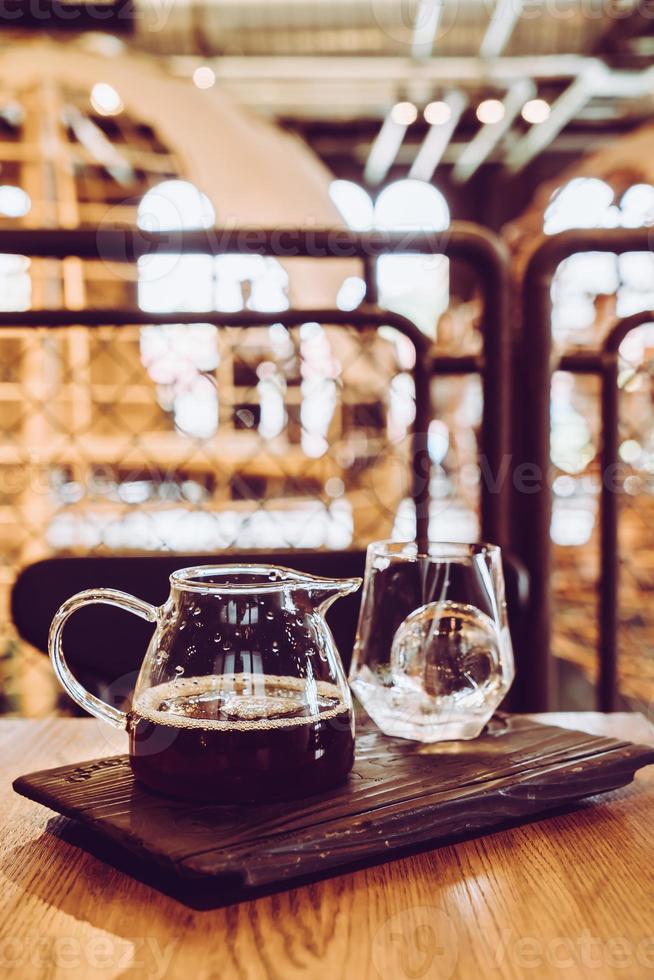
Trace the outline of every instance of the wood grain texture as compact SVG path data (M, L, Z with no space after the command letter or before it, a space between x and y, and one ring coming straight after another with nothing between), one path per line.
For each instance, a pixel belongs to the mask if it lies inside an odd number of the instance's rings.
M0 723L3 792L1 799L0 971L19 977L176 977L293 980L298 977L408 980L456 977L648 977L654 974L654 846L651 839L654 766L639 772L633 785L585 805L583 809L469 841L210 912L194 912L61 839L68 822L9 792L10 780L25 771L63 765L124 750L124 743L105 744L105 729L93 720ZM615 737L654 740L654 733L641 718L607 719ZM593 715L591 723L601 730L602 718Z
M194 906L224 904L247 897L252 890L288 887L298 879L305 882L393 857L398 850L436 844L506 825L628 783L637 769L654 761L654 750L615 739L567 730L514 716L495 718L482 736L472 741L427 745L383 736L370 722L358 732L355 766L345 785L303 800L265 805L220 805L192 804L155 795L134 779L127 756L113 756L22 776L13 784L17 792L79 822L97 838L86 840L87 845L126 850L147 880Z

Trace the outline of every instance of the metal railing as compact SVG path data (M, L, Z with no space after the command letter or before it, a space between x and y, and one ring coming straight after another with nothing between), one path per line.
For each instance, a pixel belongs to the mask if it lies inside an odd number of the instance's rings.
M113 228L64 230L54 229L18 229L0 232L0 253L20 254L35 258L63 258L98 259L110 262L135 262L140 258L157 254L207 254L212 256L228 253L273 256L281 260L301 257L319 260L356 258L362 262L367 304L377 304L376 260L385 254L409 254L440 255L469 264L478 276L483 299L482 326L483 349L480 357L467 355L431 356L421 342L426 364L419 368L420 377L425 367L434 375L460 375L477 373L482 377L483 409L479 450L488 473L499 474L509 451L509 423L511 399L511 369L509 312L509 268L507 251L498 237L479 226L465 222L454 222L445 233L422 234L377 232L361 234L344 229L301 229L213 228L202 231L151 233L136 229ZM480 507L482 536L504 546L508 545L509 488L504 484L495 487L492 480L482 480ZM135 320L134 311L111 312L86 310L65 322L91 325L96 322L151 323L227 322L225 314L209 316L203 311L165 317L149 314ZM0 326L48 326L67 313L47 310L34 310L24 313L0 314ZM307 320L322 312L303 308L297 314ZM340 322L352 321L352 314L345 314ZM365 307L357 313L365 317ZM421 434L426 446L426 431Z
M619 344L629 331L653 318L646 312L623 320L612 329L600 351L575 353L554 358L551 331L551 282L560 263L574 254L585 252L621 253L651 250L651 231L644 229L587 230L562 232L548 239L533 253L527 266L523 286L523 329L516 358L516 431L514 435L520 462L533 467L531 492L514 495L512 545L526 564L530 576L529 627L529 656L524 659L517 681L517 697L530 711L545 710L551 705L553 689L553 664L551 653L552 493L550 483L550 392L552 373L557 369L600 376L602 387L602 446L600 628L598 706L603 710L613 710L616 700L618 569L618 497L604 476L618 459L618 407L617 362Z
M297 308L265 314L248 311L236 314L202 310L160 314L132 308L40 309L0 313L0 328L45 328L88 327L91 333L105 325L126 328L161 324L211 324L229 329L283 323L293 330L310 321L363 331L371 326L390 325L410 339L416 349L414 375L416 416L411 431L411 494L415 503L417 539L424 542L429 536L430 470L428 438L433 380L442 377L478 375L482 386L483 410L477 448L482 468L479 504L482 537L507 547L509 540L509 481L494 481L486 476L500 474L510 451L511 347L509 320L509 267L507 251L496 236L474 225L455 222L445 234L431 235L377 233L359 234L337 229L309 230L213 229L197 232L151 234L135 229L68 230L36 229L0 230L0 253L21 255L36 259L76 259L112 263L135 263L139 258L159 253L217 255L230 253L273 256L283 261L297 257L325 261L329 259L358 259L366 287L364 304L354 311ZM441 255L470 267L482 299L481 322L482 345L480 353L435 353L425 335L409 319L378 308L376 260L387 254ZM40 555L30 553L29 561Z
M619 347L629 333L640 326L654 322L654 312L646 311L625 318L614 325L605 338L601 350L596 352L575 352L561 357L559 369L577 374L596 375L601 381L601 440L600 529L600 570L599 669L597 699L599 711L615 711L617 704L617 696L619 573L620 565L618 536L620 491L616 487L613 475L619 463Z

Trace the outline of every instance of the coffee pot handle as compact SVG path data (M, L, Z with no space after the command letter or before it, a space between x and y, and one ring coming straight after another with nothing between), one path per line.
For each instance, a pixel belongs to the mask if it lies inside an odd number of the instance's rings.
M125 729L127 722L126 713L108 704L87 691L72 673L65 660L62 642L63 629L68 618L76 611L86 605L98 603L112 605L129 611L150 622L157 622L159 618L159 609L151 604L121 591L112 589L90 589L77 593L62 604L55 615L50 628L48 646L50 658L56 675L65 690L79 706L101 720L107 721L118 728Z

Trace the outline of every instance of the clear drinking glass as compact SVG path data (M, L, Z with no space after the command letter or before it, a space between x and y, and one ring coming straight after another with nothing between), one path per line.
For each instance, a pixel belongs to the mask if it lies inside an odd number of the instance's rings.
M415 543L380 541L368 546L363 598L349 682L370 717L385 734L426 742L454 739L470 739L478 736L510 688L514 675L513 651L508 628L500 547L487 544L430 543L423 553Z

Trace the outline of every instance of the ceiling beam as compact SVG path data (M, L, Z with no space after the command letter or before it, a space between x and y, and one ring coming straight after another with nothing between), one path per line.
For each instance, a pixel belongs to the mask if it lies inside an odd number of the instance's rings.
M392 165L403 142L409 123L396 116L396 106L388 112L377 136L371 146L364 171L364 179L370 185L377 185L383 180Z
M431 181L437 167L445 153L463 112L468 104L468 97L458 89L447 94L443 101L450 107L450 118L444 123L431 125L410 169L409 177L426 181Z
M503 100L504 112L503 118L497 122L484 125L465 147L457 160L451 175L456 183L462 184L471 178L478 169L492 154L496 147L510 128L526 102L536 94L536 86L529 78L514 83Z
M518 173L535 157L544 150L596 93L611 73L601 62L597 62L574 80L552 105L551 112L547 120L531 127L524 136L515 143L508 151L505 162L506 169L511 173Z
M480 57L485 58L495 58L502 54L522 13L524 0L496 0L496 4L480 48Z
M210 64L218 78L226 82L247 80L280 81L354 81L361 80L403 82L407 81L465 83L509 82L526 77L545 79L574 77L598 59L577 55L557 55L548 55L493 58L485 61L477 57L440 57L419 61L404 57L298 56L228 56L211 59L183 56L171 58L169 62L173 71L190 76L199 63Z
M478 57L413 59L400 57L382 57L352 58L348 56L300 57L227 57L200 61L197 57L178 57L170 60L171 69L177 74L190 77L199 63L210 64L216 74L218 85L224 87L240 102L272 116L289 116L300 119L350 120L357 118L383 119L400 92L420 106L440 90L501 88L509 89L514 82L529 77L541 82L574 78L599 61L570 54L539 57L503 57L484 61Z
M427 58L431 56L435 39L439 28L443 11L445 0L419 0L415 17L411 53L414 58Z
M577 156L591 150L603 149L611 146L615 139L615 134L610 133L594 134L590 133L578 134L572 134L562 133L555 141L556 151L562 154L573 156ZM466 145L465 141L454 138L449 144L444 152L440 163L454 166ZM416 149L415 145L405 141L397 155L395 164L407 167L411 165ZM351 154L354 159L364 164L367 157L367 146L362 143L356 146ZM325 155L329 155L327 151L331 150L341 156L345 154L342 144L337 147L332 143L320 141L319 146L321 156L323 148L326 148ZM500 147L491 154L489 159L499 164L503 163L503 155ZM346 153L349 144L344 144Z
M597 79L594 95L609 98L637 98L654 94L654 65L642 71L608 71L602 76Z

